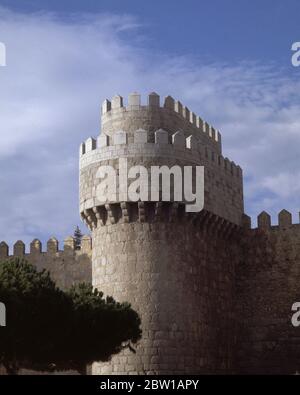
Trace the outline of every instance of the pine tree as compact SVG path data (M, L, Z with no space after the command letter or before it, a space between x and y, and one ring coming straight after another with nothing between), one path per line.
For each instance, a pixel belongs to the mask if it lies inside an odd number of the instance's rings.
M47 271L39 271L32 265L20 258L14 258L0 262L0 301L6 306L7 324L0 327L0 365L5 366L8 374L17 374L21 368L49 372L71 370L76 370L82 374L86 371L86 366L94 362L107 361L114 354L118 353L125 348L135 352L133 347L141 337L140 318L128 303L119 303L111 297L106 297L91 285L83 283L72 286L70 290L65 292L59 289L50 277Z
M74 232L75 246L77 250L78 248L78 251L81 247L81 241L83 236L79 227L77 226Z

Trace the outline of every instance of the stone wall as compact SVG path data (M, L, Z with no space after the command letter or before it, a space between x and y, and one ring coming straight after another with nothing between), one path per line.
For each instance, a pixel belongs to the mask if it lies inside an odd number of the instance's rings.
M113 357L109 363L93 364L93 374L177 374L228 373L233 371L235 362L235 343L234 283L237 241L235 232L238 228L207 212L203 212L197 216L190 217L169 204L164 206L160 217L149 221L148 206L144 207L145 222L124 223L121 218L118 223L99 227L93 231L93 285L120 301L130 301L135 309L139 312L142 322L143 335L135 354L128 350Z
M83 236L80 250L75 248L75 241L73 237L69 237L64 240L64 250L59 250L59 244L57 239L51 238L47 243L47 251L42 252L42 243L36 239L30 244L29 253L25 252L25 244L21 241L17 241L14 245L12 253L10 255L8 245L4 242L0 242L0 261L15 257L21 257L25 259L30 263L36 266L38 270L46 270L50 272L51 277L59 288L66 290L76 283L85 282L92 283L92 266L91 262L92 254L92 241L90 236ZM48 374L57 375L61 374L76 375L79 373L75 371L54 372L54 373L33 371L25 369L21 369L18 373L20 375L39 375ZM6 375L6 369L0 365L0 375Z
M291 308L294 302L300 302L300 224L292 224L291 214L284 209L279 215L279 225L271 226L270 216L264 212L258 217L258 228L247 231L242 244L242 256L239 263L236 281L237 293L237 314L240 326L239 347L239 358L238 369L239 373L293 374L300 371L300 329L292 326L291 321L292 313Z
M57 239L49 239L46 253L37 239L32 242L29 253L25 253L25 245L20 241L15 244L12 256L22 256L39 268L49 270L53 278L63 290L80 281L91 281L95 287L119 301L130 302L141 316L143 335L134 354L128 350L114 356L108 363L94 364L91 368L92 374L139 374L294 373L300 370L300 330L291 325L291 308L294 302L300 301L300 224L292 224L291 214L285 210L280 213L278 225L272 227L270 216L264 212L258 217L258 227L252 230L250 220L244 215L243 196L243 176L241 168L222 155L221 134L179 102L168 96L161 107L159 95L149 94L147 105L142 105L140 94L129 95L128 104L124 106L122 96L115 96L111 101L105 100L102 106L102 131L98 139L88 138L80 147L80 215L92 232L92 239L84 236L81 249L76 251L73 237L65 239L63 252L59 250ZM128 160L128 166L174 166L204 166L204 180L205 194L204 209L199 213L186 213L184 201L141 201L134 203L128 200L125 186L119 182L117 186L118 195L111 195L108 202L98 201L96 191L100 181L97 177L98 166L110 165L120 174L119 158ZM8 245L0 243L0 260L9 257Z
M101 119L102 131L111 141L117 131L124 130L129 133L129 143L133 143L133 135L136 130L141 128L150 132L150 142L154 142L154 132L160 128L169 132L184 131L188 136L193 135L198 139L203 146L209 147L217 153L221 154L221 135L217 130L191 111L179 101L174 100L170 95L166 97L162 106L160 104L160 97L155 93L148 94L147 101L143 106L141 99L141 95L137 93L129 94L127 106L125 105L121 96L114 96L111 101L105 100L102 106L102 117Z
M49 271L52 278L61 289L66 289L79 282L92 282L92 267L91 263L92 249L91 236L84 236L82 240L82 245L80 250L75 248L75 242L73 237L68 237L64 242L64 249L59 251L59 244L56 238L51 238L47 243L47 252L42 252L42 245L40 241L36 239L30 244L30 251L26 253L25 244L21 241L17 241L13 248L12 254L9 254L9 250L8 245L4 242L0 242L0 261L12 257L22 257L32 264L36 266L39 271L45 269Z
M159 95L153 93L149 95L147 105L142 105L140 94L134 93L129 96L128 105L124 106L122 97L116 96L110 101L106 100L102 107L102 132L97 139L89 138L80 146L80 214L93 233L93 285L118 300L129 301L140 314L142 321L143 336L135 355L129 352L114 357L110 363L93 365L93 373L149 373L221 373L232 372L234 364L234 285L237 242L234 237L242 223L243 213L243 185L241 168L222 156L221 137L217 131L177 101L168 96L161 108ZM185 199L164 201L159 193L156 199L144 198L134 204L128 198L126 189L128 184L117 182L117 193L110 192L108 201L98 200L97 189L102 180L96 175L100 166L111 166L119 176L124 170L119 159L127 159L128 170L131 166L143 166L149 171L152 166L179 166L182 171L185 166L204 166L204 210L200 213L185 213ZM149 178L143 188L152 186Z
M170 169L173 165L186 166L204 166L205 209L231 222L240 225L244 211L243 200L243 180L242 169L233 162L222 156L220 140L216 140L217 133L211 134L191 123L183 115L168 107L170 101L176 102L168 96L165 102L165 107L132 105L117 108L113 107L102 116L103 129L98 139L90 138L80 146L80 212L84 219L88 219L98 212L93 209L104 204L98 200L96 195L97 187L101 181L96 175L100 166L112 166L119 171L119 159L125 157L128 161L128 166L141 165L146 167L167 165ZM129 201L123 186L118 185L119 196L111 196L109 203ZM128 98L130 104L133 100L132 95ZM141 96L135 94L133 97L139 102L136 98ZM105 101L105 109L110 108ZM154 123L149 127L149 119ZM123 99L118 96L119 103ZM148 100L151 104L151 94Z

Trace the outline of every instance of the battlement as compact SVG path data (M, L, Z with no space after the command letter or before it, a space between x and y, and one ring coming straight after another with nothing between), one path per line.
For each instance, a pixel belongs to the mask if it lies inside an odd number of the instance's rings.
M101 134L96 138L90 137L80 145L80 215L84 214L86 210L92 209L103 205L103 201L97 199L97 187L101 181L97 174L100 166L111 166L119 174L120 159L126 158L126 164L127 170L136 165L142 166L148 170L153 166L166 166L170 169L174 166L204 166L204 207L209 211L231 222L240 225L243 212L243 176L241 167L222 155L220 133L180 103L169 96L165 100L163 106L160 106L160 97L155 93L149 94L147 105L142 105L140 94L134 93L129 96L126 107L121 96L115 96L111 101L105 100L102 106L102 127ZM119 186L117 181L118 193L111 194L108 203L117 203L128 202L128 195L124 185ZM148 177L148 190L150 190L150 181Z
M64 240L63 250L59 250L59 241L55 238L50 238L47 243L46 251L42 251L42 244L40 240L34 239L30 244L27 253L25 243L20 240L15 243L11 252L7 243L3 241L0 244L0 261L15 257L20 257L25 259L30 263L37 267L38 270L45 270L49 271L51 276L58 286L64 289L68 288L74 284L80 282L92 282L92 269L91 265L92 249L92 241L90 236L87 235L82 237L81 249L76 249L75 240L71 235Z
M284 209L279 212L278 217L278 225L272 225L271 216L265 211L261 212L257 217L257 228L255 229L261 229L267 231L273 231L290 228L299 228L300 231L300 221L297 223L293 223L292 218L292 214L288 211ZM250 221L250 225L251 227L251 223Z
M150 93L147 98L147 103L142 106L141 99L141 95L137 93L133 93L129 95L127 105L124 105L123 97L118 95L113 97L111 101L106 99L102 105L101 114L102 132L110 136L115 132L121 129L131 133L134 129L143 128L148 131L152 132L161 128L169 132L175 132L178 130L184 130L190 134L192 134L205 145L211 145L216 150L221 152L221 133L208 123L191 111L179 101L174 100L171 96L167 96L164 100L163 106L160 105L160 96L155 93Z
M239 178L243 176L241 167L220 154L216 154L210 147L205 147L200 143L196 139L193 135L186 136L184 131L180 130L170 134L166 131L162 129L154 131L154 141L151 142L151 133L143 129L137 129L131 136L123 130L117 131L114 135L110 137L103 133L97 138L90 137L80 145L80 167L82 168L99 160L108 160L114 158L114 153L118 156L138 156L142 154L143 157L160 155L165 156L169 155L199 164L209 161L214 163L229 174Z
M45 252L42 251L42 245L41 240L35 239L30 243L29 248L29 253L26 253L26 246L23 241L19 240L13 245L13 250L11 255L9 252L9 248L8 244L4 241L0 242L0 259L11 257L25 257L31 254L60 253L74 251L79 254L86 253L91 253L92 247L91 236L85 235L82 239L82 244L80 249L76 249L75 241L74 237L70 236L64 240L64 245L63 250L59 250L59 242L55 237L50 238L47 242L47 248Z

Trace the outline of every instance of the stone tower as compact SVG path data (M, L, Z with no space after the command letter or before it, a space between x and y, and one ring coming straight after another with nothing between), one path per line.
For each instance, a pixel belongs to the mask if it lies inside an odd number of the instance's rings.
M111 362L93 365L93 374L188 374L233 372L235 362L235 287L234 282L239 233L243 220L243 181L241 168L222 156L221 134L179 102L168 96L161 105L159 96L155 93L149 94L147 105L141 104L140 94L130 94L126 106L121 96L115 96L111 101L105 100L102 106L102 129L98 139L89 138L80 146L80 212L83 219L92 231L92 277L94 286L121 301L129 301L139 313L142 321L143 335L135 354L128 350L113 357ZM127 158L128 167L142 165L148 168L152 166L204 166L204 180L205 190L204 209L198 213L185 213L184 202L148 201L130 202L123 184L117 185L118 193L105 203L97 201L96 191L100 181L96 174L100 166L111 165L119 172L125 171L119 167L119 158Z

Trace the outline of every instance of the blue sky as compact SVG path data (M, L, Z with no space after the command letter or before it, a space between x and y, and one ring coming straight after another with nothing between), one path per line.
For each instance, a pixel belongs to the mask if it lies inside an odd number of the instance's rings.
M296 1L243 0L177 1L77 1L29 1L1 0L0 5L0 40L7 46L7 68L0 67L0 196L0 238L12 243L20 238L29 243L35 236L44 241L54 235L61 240L69 234L80 221L78 215L78 146L82 140L100 133L99 108L102 101L120 92L125 98L131 91L139 91L144 95L154 90L162 96L170 94L184 103L193 111L220 129L223 137L224 154L244 168L246 212L254 218L262 210L270 211L275 224L278 211L284 208L292 211L295 223L300 206L300 118L300 69L291 66L291 44L300 40L300 3Z
M70 17L70 13L109 13L135 15L141 25L140 34L144 34L147 47L156 50L181 55L190 54L210 60L234 61L245 60L276 61L279 65L288 65L287 49L299 34L299 24L300 4L298 0L187 0L183 2L172 0L151 1L131 0L42 0L2 0L0 4L15 10L28 13L39 11L57 12L65 21Z

